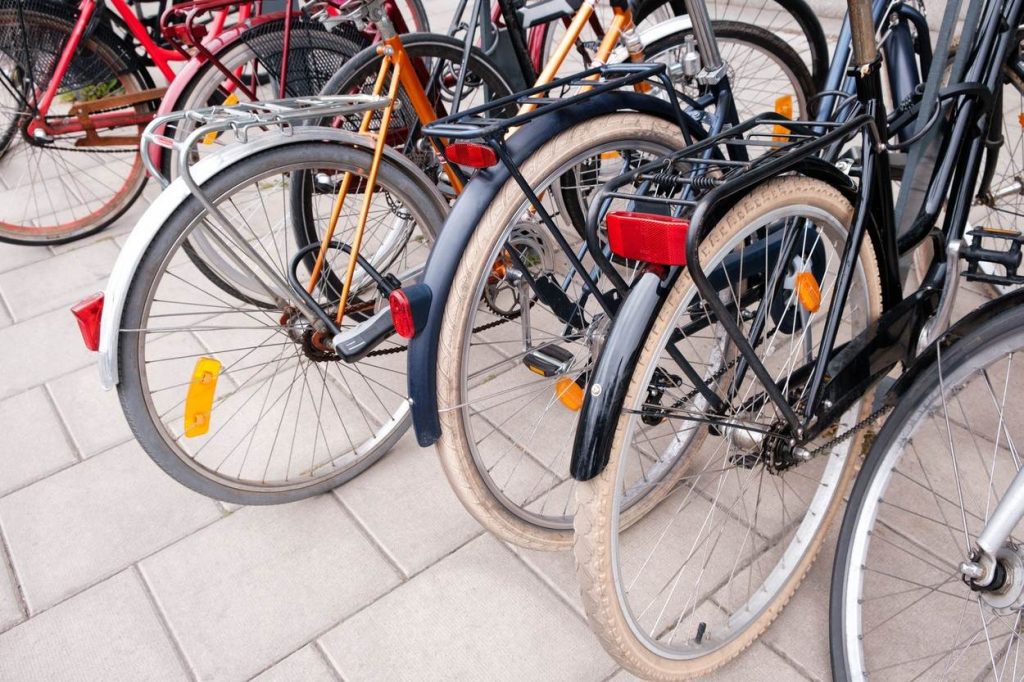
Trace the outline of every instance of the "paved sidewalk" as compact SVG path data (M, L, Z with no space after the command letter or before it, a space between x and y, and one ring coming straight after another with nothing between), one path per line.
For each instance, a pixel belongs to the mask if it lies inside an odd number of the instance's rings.
M131 438L115 393L100 390L93 356L84 349L67 305L102 287L127 232L157 191L151 184L144 198L112 230L64 247L29 249L0 244L0 491L0 680L98 679L424 680L435 679L527 680L628 680L591 635L580 610L570 554L551 555L510 548L487 535L464 511L450 491L432 451L419 449L410 433L375 467L332 494L283 507L239 508L220 504L187 491L162 473ZM830 544L789 607L764 637L713 679L828 680L826 612L831 553ZM967 305L981 302L978 290L970 290Z

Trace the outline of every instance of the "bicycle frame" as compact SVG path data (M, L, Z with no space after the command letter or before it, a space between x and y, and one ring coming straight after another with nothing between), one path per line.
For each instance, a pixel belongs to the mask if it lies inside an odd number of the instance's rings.
M852 75L858 109L840 124L817 121L787 122L786 127L806 138L728 176L693 205L686 245L687 268L703 300L741 355L730 386L735 387L752 371L785 423L777 433L768 434L789 466L801 460L802 446L821 434L900 361L909 362L915 357L924 326L935 319L941 303L955 289L958 273L951 271L947 256L963 236L985 150L990 104L1003 66L1017 43L1014 28L1024 6L1021 0L990 4L980 21L976 41L970 45L970 69L964 81L938 91L934 116L922 123L907 141L894 144L883 100L879 53L875 45L873 13L868 0L849 0L849 22L853 59ZM831 182L854 202L855 210L816 358L788 375L807 382L806 401L798 411L753 351L765 324L770 295L764 295L747 334L742 331L716 285L700 265L699 246L707 231L744 195L764 180L795 170ZM928 132L938 123L940 162L927 177L926 203L910 231L897 239L889 152L903 150ZM858 255L866 237L871 240L881 266L884 311L881 318L852 340L837 347L837 332ZM939 233L941 243L920 288L903 298L898 261L932 233L943 205L947 211ZM859 192L835 167L821 162L820 152L839 149L850 137L859 137L861 144ZM588 479L600 471L607 460L584 422L579 432L572 471L577 478ZM728 419L724 403L681 354L674 358L688 376L697 378L712 407L709 421ZM724 145L765 120L754 119L703 145ZM768 280L773 292L787 263L779 258ZM684 153L696 159L700 145ZM626 306L650 305L630 298ZM654 164L635 173L652 172ZM616 409L604 403L603 412ZM619 348L619 356L632 350ZM664 296L656 290L647 296Z
M404 88L420 124L426 126L439 119L423 83L423 75L406 52L400 36L384 11L380 0L371 0L360 10L365 20L375 23L383 40L377 51L384 57L372 93L379 97L390 74L392 79L388 97L389 103L382 113L382 122L365 192L362 209L344 278L344 286L335 322L339 326L344 317L349 288L357 266L365 221L374 192L374 182L382 155L388 125L400 85ZM619 40L624 38L633 61L642 60L642 53L637 46L631 12L627 3L622 0L612 0L614 19L595 55L595 60L605 64ZM547 65L538 77L535 89L550 84L584 28L591 20L596 0L586 0L577 12ZM320 278L322 267L332 243L340 213L351 184L351 174L345 174L306 290L314 292ZM431 136L431 142L442 161L444 170L454 190L461 193L465 180L457 168L446 160L442 150L447 141L442 137ZM359 131L364 134L369 131L372 113L368 111L364 116ZM455 92L460 93L468 59L468 50L463 59L463 66ZM527 103L520 106L520 115L535 111L537 104ZM429 85L441 74L435 72L426 80ZM633 87L644 88L642 79L636 79ZM472 42L474 32L471 28L466 42ZM475 13L479 11L480 0L476 0ZM721 62L715 47L714 54L720 66ZM595 72L589 76L596 77L600 74ZM457 93L454 105L460 100Z

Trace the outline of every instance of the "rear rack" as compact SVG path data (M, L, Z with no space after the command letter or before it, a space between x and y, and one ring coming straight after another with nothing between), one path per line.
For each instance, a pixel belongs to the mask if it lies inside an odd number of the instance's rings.
M165 187L171 183L155 165L156 154L151 154L151 145L174 151L179 155L181 173L190 188L195 189L189 170L195 148L199 142L211 134L217 135L231 131L239 142L246 143L249 130L254 127L262 129L279 126L286 133L292 126L313 120L346 116L385 108L388 103L387 98L368 95L338 95L302 97L239 103L229 106L216 106L177 112L154 118L147 126L142 134L140 148L147 171ZM185 140L177 141L159 131L165 130L167 125L186 120L198 124Z
M696 250L705 229L700 223L709 206L721 198L791 169L809 157L833 159L846 143L866 129L874 130L871 117L863 114L844 122L825 122L787 119L775 113L765 113L745 121L725 131L638 167L607 182L595 194L587 218L586 237L590 251L601 270L622 293L627 292L627 286L612 263L602 244L600 228L614 201L626 202L628 209L691 219L688 234L688 269L700 268Z
M687 132L683 110L680 105L680 97L694 107L697 103L676 91L664 64L625 63L596 67L531 88L439 119L426 126L423 132L426 136L454 140L483 139L498 140L511 129L519 127L536 118L579 103L604 93L653 81L666 93L681 129ZM521 112L509 117L500 114L511 109L517 109ZM557 95L573 89L581 89L577 93L561 97ZM533 109L523 112L525 106ZM552 96L553 91L559 92Z

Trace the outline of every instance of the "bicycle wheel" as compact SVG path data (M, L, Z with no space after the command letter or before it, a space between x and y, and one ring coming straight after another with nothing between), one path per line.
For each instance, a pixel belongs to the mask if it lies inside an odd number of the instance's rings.
M999 590L973 589L959 572L960 563L968 561L979 535L1020 468L1018 445L1022 438L1019 387L1024 379L1020 354L1024 346L1024 309L1018 306L1006 309L949 345L944 344L899 401L872 446L851 496L839 537L832 578L830 620L832 670L836 679L1019 679L1021 600L1024 578L1019 569L1024 528L1019 522L997 557L1006 567L1006 581Z
M585 293L582 281L550 232L542 225L514 180L509 180L493 195L462 258L443 317L438 354L438 400L442 430L437 446L443 467L458 497L476 519L503 540L540 549L564 548L571 541L572 487L568 466L579 406L572 403L582 392L594 344L599 344L610 320L593 297ZM652 157L681 147L682 137L677 125L640 112L602 115L558 134L532 154L519 169L552 215L560 232L589 269L593 266L571 215L561 205L561 196L571 190L586 207L593 188ZM512 249L546 292L538 298L510 258ZM636 263L620 264L627 280L635 273ZM580 190L571 187L567 178L582 178ZM558 184L564 192L549 191Z
M451 113L460 74L464 44L455 38L434 34L411 34L402 37L402 42L427 92L427 97L438 117ZM387 134L389 144L399 148L431 177L438 180L440 167L430 147L420 143L423 139L420 133L421 123L403 86L398 91L400 105L393 113ZM512 94L513 90L508 80L481 50L472 48L459 99L459 108L463 109ZM358 54L336 73L321 91L322 95L345 95L371 92L379 73L382 58L373 47ZM341 126L347 129L358 130L363 116L357 114L344 121L322 121L318 124ZM379 131L380 115L378 111L371 121L371 132ZM393 70L385 84L383 92L387 92ZM435 83L428 82L435 73ZM514 106L506 114L514 114Z
M198 231L206 231L209 241L249 263L240 244L210 218L195 197L189 197L174 211L148 249L131 284L119 328L120 401L134 434L153 460L179 482L207 496L240 504L272 504L300 499L336 487L377 461L410 425L404 373L388 356L400 354L406 347L393 336L357 363L343 362L287 300L274 302L266 293L260 307L232 299L204 280L182 247ZM208 180L202 189L282 279L297 256L290 223L312 221L324 228L344 172L365 178L372 154L346 145L303 142L272 148L234 163ZM447 208L436 191L410 166L383 159L360 254L382 275L409 284L419 276L436 228L442 223ZM380 289L364 268L357 269L343 327L346 331L388 305ZM351 242L367 185L357 180L339 220L335 240ZM193 374L214 363L212 386L204 404L191 397ZM319 287L313 292L319 305L330 312L337 307L337 297ZM340 248L329 252L329 264L344 271L348 256ZM297 209L290 190L294 184L306 188L306 199ZM206 434L189 428L194 416L207 424ZM309 281L309 270L299 261L297 275L302 284ZM266 283L270 278L250 272L250 277Z
M18 77L18 81L3 77L5 133L4 153L0 158L0 241L32 245L61 243L84 237L109 225L130 206L143 188L146 177L136 143L124 141L109 147L101 138L117 137L129 140L141 134L142 126L98 130L99 142L95 142L83 131L41 136L28 133L37 96L49 84L58 59L74 28L74 9L41 4L8 3L0 6L0 67L5 75ZM46 119L52 123L62 119L76 120L73 106L140 92L150 86L148 75L110 30L100 26L83 40L60 84ZM148 103L133 106L141 114L152 110ZM17 132L11 131L10 122L17 120Z
M782 39L757 25L731 21L713 21L712 25L721 55L726 67L739 122L768 111L774 111L777 99L789 96L792 109L791 118L806 119L811 116L807 102L815 92L814 82L809 71L793 48ZM680 63L685 52L683 46L691 31L675 33L644 47L648 61L663 62L670 65ZM700 94L693 85L683 89L690 97Z
M727 0L722 2L712 1L706 4L712 22L726 21L756 26L783 42L812 76L812 88L806 91L811 96L824 81L829 63L828 45L822 28L810 7L802 0ZM642 0L636 3L633 11L634 21L641 34L674 16L687 14L683 0ZM591 25L584 30L578 49L570 55L571 63L580 68L588 65L600 42L600 37ZM566 22L554 21L540 29L543 33L542 65L548 59L554 47L564 34ZM610 6L602 4L595 8L598 25L608 27L612 17ZM716 38L721 38L716 25Z
M595 479L577 484L575 556L584 606L592 627L609 653L632 672L649 679L678 679L710 672L741 652L770 624L795 590L816 555L856 467L858 448L856 438L828 444L837 432L825 432L808 450L827 444L827 451L802 464L776 458L771 446L782 422L778 411L750 370L737 360L735 345L702 303L687 271L674 284L654 323L631 376L621 414L608 416L617 421L608 465ZM757 311L765 306L765 332L749 342L795 406L807 390L793 372L814 359L854 208L836 189L821 181L793 176L770 180L747 195L711 230L700 250L702 267L735 311L737 323L748 336ZM841 344L862 330L881 312L881 289L875 253L866 242L856 266L839 336ZM630 526L625 507L637 487L650 487L647 470L674 472L660 483L663 493L659 505ZM713 418L704 399L675 358L682 355L728 405L728 419ZM799 274L811 273L821 295L821 308L812 312L797 302L794 282ZM850 408L838 422L839 433L856 424L870 409L866 397ZM775 262L787 264L772 289ZM787 255L778 250L790 236L793 246Z
M349 24L343 24L329 33L320 21L294 17L290 32L285 31L283 20L263 24L240 35L233 44L223 49L217 56L221 66L235 74L254 91L255 97L250 98L237 85L226 79L217 64L209 62L194 75L178 105L179 110L188 110L240 101L255 101L317 94L329 80L350 58L368 45L368 40ZM228 134L201 141L197 148L197 157L235 141L233 135ZM186 120L167 127L166 134L181 142L195 129L194 122ZM162 155L162 169L166 178L172 179L178 175L178 154L166 153ZM286 34L289 47L283 86L281 75Z

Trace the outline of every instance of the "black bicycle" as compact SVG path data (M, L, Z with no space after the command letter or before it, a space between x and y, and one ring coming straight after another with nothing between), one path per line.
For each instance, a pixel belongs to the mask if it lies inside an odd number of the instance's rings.
M905 23L899 2L880 9L865 0L850 0L847 33L852 38L854 95L827 93L842 114L831 121L787 121L765 114L613 180L592 202L587 229L591 242L608 233L612 256L598 264L607 273L616 258L643 256L648 265L617 313L587 383L571 466L576 485L575 554L588 618L613 657L638 674L663 679L712 671L746 648L777 616L811 566L854 476L864 437L905 393L906 383L874 405L871 398L880 380L901 367L935 376L933 342L948 326L964 260L971 279L1019 284L1020 234L968 226L979 207L1013 216L1022 181L1002 172L1020 152L1019 139L1004 136L1005 125L1019 124L1019 54L1020 0L971 4L957 49L951 49L956 7L947 16L933 52L952 56L924 63L899 47L900 32L883 32L882 53L877 46L873 18L927 42L927 30ZM977 634L1019 602L1003 593L1020 564L1011 535L1000 537L990 556L968 551L959 511L937 520L939 534L955 531L960 553L945 579L880 580L909 565L946 571L950 560L936 563L931 545L916 540L914 523L899 530L875 522L873 514L909 501L899 495L879 508L872 487L857 535L843 528L851 546L836 568L857 573L832 608L835 675L882 671L893 662L924 660L939 631L964 651L1009 670L1005 647L1015 647L1019 610L1009 615L1000 641ZM884 627L889 610L898 611L931 594L946 598L955 587L975 622L966 626L920 619L911 628ZM931 255L919 286L904 288L900 263L923 245ZM625 509L655 479L658 503L638 522ZM967 317L950 334L971 339L991 313ZM892 108L882 99L882 62L898 99ZM982 507L1000 497L995 486L972 489ZM955 654L935 671L962 677ZM893 74L924 71L929 75L913 86ZM905 518L921 520L921 510L911 505ZM883 543L871 531L883 528L892 535ZM903 179L900 197L892 195L895 178ZM906 541L901 554L892 536Z

